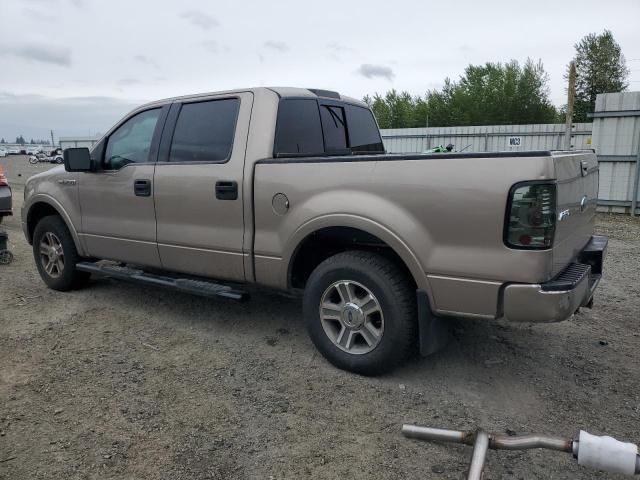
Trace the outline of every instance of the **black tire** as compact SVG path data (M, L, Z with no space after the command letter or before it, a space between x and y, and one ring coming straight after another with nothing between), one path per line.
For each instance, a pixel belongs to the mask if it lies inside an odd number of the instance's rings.
M33 236L33 251L34 257L40 276L49 288L60 291L65 291L86 286L90 277L90 273L78 271L75 266L81 260L72 237L66 225L60 216L55 215L42 218L38 223L35 228ZM43 238L49 233L53 234L57 240L58 239L61 246L63 259L63 266L60 270L57 275L51 274L46 271L43 259L40 253L40 248Z
M417 312L415 286L407 274L394 262L378 254L364 251L347 251L333 256L321 263L312 273L307 283L304 295L304 317L307 329L313 342L318 349L332 364L341 369L360 374L369 376L382 374L391 370L405 361L415 350L417 343ZM343 280L355 282L369 290L375 297L380 307L384 320L382 334L376 346L369 352L357 354L348 352L338 347L325 331L320 316L320 306L323 296L335 283ZM338 328L342 328L340 321Z

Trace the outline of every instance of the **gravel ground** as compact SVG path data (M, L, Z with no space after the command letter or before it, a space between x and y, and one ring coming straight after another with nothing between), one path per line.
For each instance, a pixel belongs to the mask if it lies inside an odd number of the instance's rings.
M445 350L425 359L417 358L389 376L368 379L336 370L316 353L301 324L301 301L259 291L248 304L206 299L101 279L82 291L59 293L46 289L39 278L16 216L6 221L15 262L0 269L0 479L53 479L134 478L138 479L317 478L463 478L471 450L460 446L422 443L402 438L399 428L404 421L440 427L471 429L480 426L496 432L543 433L573 436L580 428L640 444L640 376L638 314L640 307L640 223L627 217L600 215L597 229L611 237L605 273L594 307L561 324L531 326L479 321L455 321L454 337ZM550 479L618 478L579 468L569 456L547 451L489 453L487 478ZM0 160L10 174L18 214L22 196L21 180L48 165L29 166L23 156Z

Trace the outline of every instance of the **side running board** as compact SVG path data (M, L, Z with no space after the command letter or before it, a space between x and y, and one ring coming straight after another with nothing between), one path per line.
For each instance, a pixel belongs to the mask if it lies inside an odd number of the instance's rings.
M249 296L248 292L226 285L205 280L175 277L150 273L142 270L130 267L113 264L104 264L88 262L80 262L75 266L78 270L117 279L138 283L162 287L206 297L223 297L241 301L249 300Z

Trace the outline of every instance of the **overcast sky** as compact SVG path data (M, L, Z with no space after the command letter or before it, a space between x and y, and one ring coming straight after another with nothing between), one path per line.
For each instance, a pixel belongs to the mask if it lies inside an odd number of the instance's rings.
M292 1L100 0L0 0L0 136L14 138L19 132L28 137L46 133L50 127L63 135L103 132L135 104L175 95L251 86L280 85L332 89L351 96L360 97L393 88L419 94L441 86L445 76L456 80L468 63L503 62L510 60L541 59L550 77L551 100L558 105L564 103L563 73L574 52L573 46L584 34L610 29L621 46L631 68L630 90L640 90L640 0L601 0L516 2L512 0L368 1L323 0L319 2Z

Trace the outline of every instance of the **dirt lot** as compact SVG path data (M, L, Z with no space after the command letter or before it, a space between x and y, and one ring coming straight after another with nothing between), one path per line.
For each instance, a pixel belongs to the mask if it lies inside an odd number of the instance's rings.
M624 217L600 216L598 229L611 237L605 276L593 308L561 324L531 326L457 320L454 337L446 349L428 359L416 359L391 375L372 380L336 370L316 353L300 322L300 301L258 291L248 304L206 299L98 279L87 289L70 293L48 291L40 280L16 216L6 221L15 262L0 269L0 479L63 479L124 478L148 479L307 478L463 478L471 451L458 446L425 444L405 439L399 434L402 422L468 429L480 426L490 430L574 435L580 428L640 443L640 330L640 223ZM579 468L568 456L546 452L490 452L487 478L536 479L616 478ZM24 178L48 165L30 167L23 156L0 160L7 167L19 213Z

